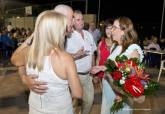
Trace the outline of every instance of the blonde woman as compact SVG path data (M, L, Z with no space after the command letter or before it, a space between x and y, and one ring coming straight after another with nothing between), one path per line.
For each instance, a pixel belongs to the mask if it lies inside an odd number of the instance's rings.
M36 21L35 28L33 34L30 36L34 39L31 45L28 50L27 57L25 60L27 62L26 65L26 71L28 76L32 75L36 75L38 77L36 80L44 81L47 82L47 86L48 88L45 94L38 94L31 90L30 92L29 101L29 114L73 114L72 100L71 96L77 98L81 98L82 96L82 90L79 79L77 73L73 58L68 54L64 51L64 41L67 23L67 20L65 16L54 11L43 11L38 17ZM71 95L70 93L71 90Z

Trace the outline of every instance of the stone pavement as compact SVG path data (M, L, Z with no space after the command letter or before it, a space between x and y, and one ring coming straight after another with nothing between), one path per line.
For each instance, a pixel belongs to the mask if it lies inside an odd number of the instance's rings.
M3 67L1 65L0 70L0 114L28 114L28 106L27 101L28 103L28 90L22 83L19 76L18 75L16 68L5 66L7 67ZM163 73L160 79L160 83L161 85L160 89L157 93L157 94L149 98L147 98L148 103L138 104L140 105L144 105L144 107L147 105L149 105L149 109L150 107L151 109L147 114L165 114L165 73L163 70ZM99 85L95 85L95 97L94 104L92 109L91 114L100 114L101 98L101 90ZM154 79L155 81L157 78L159 69L152 68L154 69L148 69L147 72L149 72ZM146 114L146 113L145 110L140 113L137 114ZM5 68L6 71L4 73L4 68Z

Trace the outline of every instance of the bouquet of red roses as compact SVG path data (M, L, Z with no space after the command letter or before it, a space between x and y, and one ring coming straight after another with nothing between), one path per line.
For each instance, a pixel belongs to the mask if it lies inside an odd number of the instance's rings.
M113 61L109 59L106 62L105 66L107 67L107 71L113 79L113 83L116 87L121 89L122 93L119 93L122 98L122 100L121 101L117 101L115 100L113 105L111 108L111 112L115 113L116 112L117 112L124 107L124 105L130 97L138 97L142 96L151 95L159 88L159 84L156 82L150 79L148 74L145 73L145 69L144 64L139 61L139 59L135 58L128 59L125 55L121 55L123 56L117 56L115 60L116 61Z

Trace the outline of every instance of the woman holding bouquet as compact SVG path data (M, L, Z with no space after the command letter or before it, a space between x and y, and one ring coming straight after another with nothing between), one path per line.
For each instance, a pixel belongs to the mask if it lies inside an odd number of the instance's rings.
M121 55L125 55L128 59L133 58L139 58L140 61L142 61L143 57L143 53L139 45L137 44L138 40L137 34L135 30L134 29L132 21L129 18L125 17L121 17L115 20L111 30L112 32L112 37L114 42L112 47L110 50L111 55L107 58L115 61L116 56ZM111 114L111 108L114 102L114 100L120 101L123 99L117 94L117 90L116 92L113 87L112 88L108 82L108 80L112 81L114 80L110 77L112 76L104 76L104 78L102 82L103 86L102 102L101 113L102 114ZM132 112L132 110L129 105L126 104L122 109L115 113L116 114L131 114ZM95 74L101 71L106 71L107 68L104 66L94 66L91 72L94 74ZM108 77L109 79L106 78Z

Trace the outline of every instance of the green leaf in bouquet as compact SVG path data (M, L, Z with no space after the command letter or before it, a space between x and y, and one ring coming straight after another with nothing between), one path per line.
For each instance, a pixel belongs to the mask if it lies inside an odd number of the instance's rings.
M114 114L120 110L124 108L124 101L119 101L121 102L114 102L114 103L111 108L110 111Z
M119 62L123 62L129 59L124 55L120 56L118 56L114 59Z
M123 109L126 101L127 101L127 97L122 95L121 98L122 96L122 101L118 102L115 100L114 101L114 102L110 110L113 114L114 114L119 111Z
M146 66L142 63L138 64L138 66L140 69L144 69L145 67Z
M108 59L105 64L106 67L108 72L110 73L113 72L118 69L115 63L115 62L110 59Z
M120 85L120 81L118 80L114 81L113 80L113 84L121 88L123 86Z
M159 89L160 86L159 83L156 82L150 79L149 81L148 79L148 83L147 87L148 85L147 89L144 90L144 95L150 95L154 94L155 91Z

